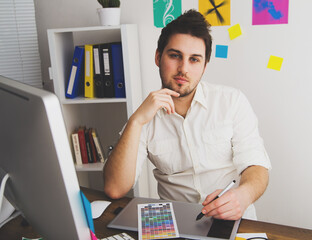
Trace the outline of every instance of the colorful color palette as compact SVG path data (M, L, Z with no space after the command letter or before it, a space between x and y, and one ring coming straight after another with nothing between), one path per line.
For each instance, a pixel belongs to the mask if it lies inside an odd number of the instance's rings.
M158 239L175 238L179 237L179 233L173 209L172 203L156 203L142 204L138 204L138 220L139 238L140 240L149 239Z

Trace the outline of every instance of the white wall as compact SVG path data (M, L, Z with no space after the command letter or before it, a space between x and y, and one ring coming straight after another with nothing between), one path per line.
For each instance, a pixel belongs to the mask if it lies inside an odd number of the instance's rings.
M312 1L308 0L290 1L289 24L285 25L251 26L251 0L232 0L231 24L240 23L243 32L242 36L232 41L228 38L227 27L212 27L212 35L214 40L213 51L214 56L215 44L229 44L229 55L228 60L212 58L208 66L204 79L211 82L225 84L240 88L248 97L259 119L261 133L273 166L270 178L270 184L266 193L256 204L259 220L312 229L312 190L311 186L312 180L312 143L311 139L312 131L312 93L312 63L311 59L312 49L312 33L309 16L312 8ZM39 45L43 69L43 76L46 87L50 89L51 85L48 79L47 69L50 65L46 32L47 28L86 26L98 25L96 10L99 6L96 0L57 0L53 1L41 0L35 0L37 27L38 27ZM122 0L122 23L138 23L139 31L143 97L147 96L149 92L160 88L160 82L157 69L154 63L154 54L160 30L153 26L153 0ZM285 58L280 72L265 68L271 54ZM182 9L198 8L197 0L182 0ZM151 195L155 194L155 186L152 186Z
M243 3L237 5L237 1L233 1L232 12L232 24L240 23L243 31L241 38L231 41L226 38L225 28L214 28L213 33L215 44L229 44L229 60L212 59L205 76L211 82L228 84L240 88L248 97L259 119L260 130L273 166L268 190L256 205L259 218L263 220L304 227L312 229L312 206L311 202L312 192L311 184L312 180L312 150L311 146L312 124L312 96L311 92L312 86L312 63L311 59L312 49L312 31L310 25L310 12L312 1L305 0L290 1L289 24L285 25L251 26L251 1L242 1ZM285 58L281 71L270 70L266 68L270 54Z
M299 226L312 229L312 206L311 202L312 192L311 184L312 180L312 150L311 146L312 124L312 114L311 110L312 102L312 67L311 55L312 51L312 31L310 25L310 12L312 1L305 0L290 1L289 25L251 26L251 1L233 1L232 12L232 24L240 23L243 33L240 38L230 41L226 35L226 27L212 29L212 34L216 44L229 44L229 60L213 59L207 69L205 77L208 81L230 85L240 88L248 97L259 119L260 130L273 166L268 190L256 205L260 219L290 225ZM266 68L270 54L285 58L280 72Z

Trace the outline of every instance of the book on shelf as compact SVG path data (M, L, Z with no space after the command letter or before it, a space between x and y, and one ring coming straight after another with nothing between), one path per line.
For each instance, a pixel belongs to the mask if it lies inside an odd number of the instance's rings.
M89 163L87 150L85 136L85 127L80 127L77 132L78 134L80 148L82 160L83 165L84 164Z
M98 162L99 158L98 160L98 156L95 145L92 134L92 129L90 128L89 127L88 132L89 138L91 150L92 158L93 162Z
M104 163L104 157L102 147L100 143L100 141L94 128L92 128L91 131L94 142L97 152L98 158L100 162Z
M122 48L121 42L114 42L110 43L92 44L87 44L82 47L76 46L74 54L71 72L65 94L67 98L73 98L79 95L82 95L87 98L125 98L125 84L123 63ZM77 58L78 51L78 50L84 49L84 53L81 61L78 61L80 67L76 66L77 59L81 59L81 57ZM79 75L83 78L77 78L78 71L79 69Z
M91 147L91 143L90 141L88 129L85 129L85 136L86 146L88 158L88 163L93 163L94 161L94 160Z
M72 136L72 142L76 161L77 165L84 164L100 162L104 163L104 157L102 147L95 129L93 128L79 127L78 130L74 131L71 136ZM79 157L80 155L80 159L79 161Z
M78 132L74 132L73 134L72 132L72 140L74 153L75 159L77 164L80 165L82 164L82 160L80 147L79 142Z

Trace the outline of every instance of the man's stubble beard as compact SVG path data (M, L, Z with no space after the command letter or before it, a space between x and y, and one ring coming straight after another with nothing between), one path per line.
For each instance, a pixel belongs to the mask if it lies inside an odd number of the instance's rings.
M194 91L197 87L197 86L200 81L200 79L195 86L191 89L191 87L189 86L183 90L183 84L177 84L178 88L179 89L175 89L173 86L174 79L173 82L167 81L167 82L163 79L166 79L163 77L161 65L159 67L159 72L162 84L162 88L166 88L174 91L179 93L180 94L179 98L188 96L189 95L194 92ZM187 77L182 74L183 73L179 73L174 76L182 76L186 78Z

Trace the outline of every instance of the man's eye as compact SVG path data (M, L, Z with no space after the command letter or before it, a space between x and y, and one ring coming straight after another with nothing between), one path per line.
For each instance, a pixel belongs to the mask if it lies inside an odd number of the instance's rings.
M181 57L177 54L170 54L170 57L173 58L178 58Z
M195 58L191 58L190 61L193 62L199 62L199 59Z

